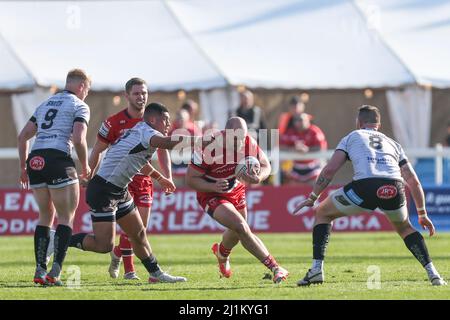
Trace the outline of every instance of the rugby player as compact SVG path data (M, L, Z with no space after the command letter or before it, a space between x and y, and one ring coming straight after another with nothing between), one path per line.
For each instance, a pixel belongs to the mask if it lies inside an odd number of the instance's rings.
M222 276L229 278L232 274L229 257L232 250L240 241L244 247L248 251L273 272L273 282L278 283L286 279L288 275L288 271L281 267L262 242L251 230L247 222L247 212L245 196L245 186L239 179L252 184L260 183L270 175L271 167L266 155L259 147L254 139L249 136L245 120L239 117L232 117L227 121L225 130L215 134L213 142L204 149L194 151L192 162L189 166L186 177L187 184L197 191L197 198L200 205L206 213L226 228L221 243L213 243L212 250L218 261L219 269ZM239 160L247 156L256 156L260 162L260 169L254 168L249 174L245 174L241 177L236 177L235 170Z
M171 149L178 145L178 147L191 147L200 137L183 136L179 135L167 136L170 125L170 117L166 107L158 103L151 103L145 108L143 120L125 133L108 150L100 165L97 173L90 181L87 187L86 194L87 202L91 209L93 226L93 234L80 233L72 236L70 246L84 250L107 254L113 250L114 244L116 221L127 235L132 245L134 253L141 261L149 273L149 282L185 282L186 278L173 276L161 270L146 236L146 229L136 209L132 198L127 188L132 179L149 161L157 148Z
M49 98L40 105L22 130L18 137L18 144L20 164L20 181L22 188L31 188L39 208L39 219L34 236L34 248L36 263L36 269L33 281L38 284L61 285L60 277L62 267L72 233L74 215L79 201L79 180L71 153L74 146L81 164L81 170L80 179L88 179L91 171L88 164L86 135L90 114L90 108L84 101L89 92L91 81L88 75L82 69L72 69L67 75L65 89ZM47 274L47 251L50 240L50 230L56 213L58 222L54 236L54 258L51 270ZM28 156L29 139L36 136L35 141Z
M123 134L143 119L144 111L148 98L148 91L146 83L143 79L137 78L132 78L125 84L125 97L128 104L127 108L107 118L102 124L99 130L96 141L89 158L89 164L94 174L100 161L101 154ZM164 173L164 176L154 169L149 163L145 165L143 169L135 175L127 188L130 193L141 217L144 227L147 228L153 199L153 184L150 176L159 182L166 193L171 193L176 189L171 179L171 163L169 154L167 150L158 149L158 158L161 169ZM124 263L124 279L133 280L139 279L136 273L133 258L133 252L131 244L126 234L121 233L118 246L115 246L111 253L111 261L109 269L109 273L112 278L117 278L119 274L120 265L122 258Z
M405 194L405 184L408 186L418 211L418 222L424 229L428 229L430 237L436 233L432 222L427 215L423 190L415 172L408 160L400 144L378 131L381 125L379 109L373 106L364 105L360 107L356 121L356 129L342 139L338 145L331 159L321 172L309 197L295 208L294 214L304 207L312 207L322 192L328 185L336 173L348 159L352 162L354 173L353 181L329 195L319 206L315 213L315 222L313 230L313 262L305 277L298 282L299 287L324 282L323 264L332 226L332 221L337 218L374 210L378 208L386 214L396 231L404 241L405 245L424 268L432 285L438 286L447 284L437 271L431 259L423 237L418 231L414 229L409 220Z

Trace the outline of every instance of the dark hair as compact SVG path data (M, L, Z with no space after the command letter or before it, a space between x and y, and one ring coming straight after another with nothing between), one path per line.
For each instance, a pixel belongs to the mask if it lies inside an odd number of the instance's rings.
M291 105L295 105L301 102L301 98L298 96L292 96L289 101L290 106Z
M183 109L189 112L190 113L191 113L195 110L194 109L192 105L197 103L193 100L189 99L187 100L182 104L181 109Z
M381 118L379 109L377 107L369 105L363 105L357 110L359 111L358 116L359 121L363 123L379 124Z
M134 77L127 81L125 85L125 91L128 93L130 93L131 90L134 85L146 85L146 81L140 78Z
M144 113L144 117L152 116L157 115L162 116L165 112L169 113L168 109L162 104L161 103L153 102L146 107Z

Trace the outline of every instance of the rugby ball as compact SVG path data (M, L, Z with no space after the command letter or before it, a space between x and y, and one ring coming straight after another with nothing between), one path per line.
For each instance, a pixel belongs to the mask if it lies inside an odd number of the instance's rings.
M251 156L247 156L239 161L237 165L236 164L235 173L236 177L239 178L246 172L249 176L253 170L253 168L256 168L256 170L259 174L260 168L260 164L259 160L255 157Z

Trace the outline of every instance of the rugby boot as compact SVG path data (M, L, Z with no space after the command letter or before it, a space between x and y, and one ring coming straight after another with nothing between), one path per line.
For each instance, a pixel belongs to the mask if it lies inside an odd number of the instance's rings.
M220 254L219 247L219 243L214 243L211 249L218 261L219 271L221 275L222 276L226 278L230 278L232 274L229 258L230 257L224 257Z

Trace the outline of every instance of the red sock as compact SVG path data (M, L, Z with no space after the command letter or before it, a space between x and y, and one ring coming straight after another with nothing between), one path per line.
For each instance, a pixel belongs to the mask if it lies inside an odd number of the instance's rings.
M120 248L120 246L118 245L113 248L113 252L116 257L120 258L122 255Z
M219 246L219 252L221 256L225 258L229 256L231 252L232 249L228 249L223 246L222 241Z
M274 269L278 267L278 264L274 257L269 254L262 262L269 270L273 271Z
M124 233L120 237L119 245L124 265L124 272L126 273L133 272L135 271L134 262L133 255L134 257L132 246L128 238Z

